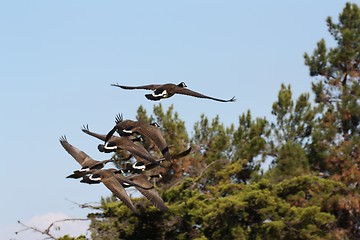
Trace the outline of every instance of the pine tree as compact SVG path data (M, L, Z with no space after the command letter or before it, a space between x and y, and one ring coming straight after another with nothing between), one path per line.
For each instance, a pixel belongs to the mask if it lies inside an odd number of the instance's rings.
M274 181L280 181L284 179L309 173L309 161L306 150L311 141L311 135L314 124L314 119L318 110L310 105L309 94L301 94L296 102L293 101L291 87L282 84L278 95L278 100L272 104L272 114L276 117L276 121L271 124L271 133L268 139L269 147L270 148L269 155L273 160L269 170L266 175Z
M250 110L248 110L246 114L242 114L239 118L239 127L233 131L231 138L232 140L232 145L230 149L232 153L229 157L230 162L229 165L220 170L218 174L225 180L233 182L241 182L246 183L257 178L259 174L261 164L265 161L268 153L267 137L268 139L270 132L268 121L264 118L260 118L252 119Z
M316 102L322 110L313 131L309 157L314 170L318 170L323 175L344 183L349 188L339 199L330 206L326 206L337 218L337 233L340 238L347 238L351 239L360 237L359 225L360 211L360 193L359 189L360 169L360 128L359 124L360 118L360 8L355 4L347 3L339 17L339 22L335 23L330 16L327 20L328 30L338 46L328 49L324 40L320 40L312 56L305 53L305 63L309 68L311 76L318 76L317 80L312 85Z
M313 84L313 90L315 94L315 100L323 110L313 135L312 152L311 161L315 163L320 171L338 175L338 177L351 183L358 181L360 174L355 174L352 178L348 179L349 174L347 172L351 166L359 166L359 147L360 96L360 17L360 8L355 4L347 3L343 11L339 16L339 23L334 23L331 17L327 18L328 29L331 35L337 43L337 47L328 49L324 40L320 40L312 56L305 53L305 63L309 68L311 76L317 76L321 77ZM352 150L346 152L348 156L353 156L350 165L341 163L346 161L340 159L336 160L330 156L339 155L336 153L344 153L343 145L347 145L354 146Z

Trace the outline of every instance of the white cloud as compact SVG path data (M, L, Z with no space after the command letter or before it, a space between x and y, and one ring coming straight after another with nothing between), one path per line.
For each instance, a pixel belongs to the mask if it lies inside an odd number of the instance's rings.
M55 223L54 226L50 229L50 233L56 237L59 237L68 234L71 236L78 236L82 234L87 234L87 229L88 231L90 221L65 221L63 222ZM15 224L4 227L0 229L0 240L7 240L11 239L22 240L40 240L48 237L32 230L22 231L21 230L25 228L19 224L13 223ZM67 215L63 213L55 213L51 212L41 215L32 217L31 219L26 221L21 221L26 225L30 227L34 227L43 231L48 228L50 224L58 220L71 219L76 218ZM17 234L14 233L18 231L21 231Z

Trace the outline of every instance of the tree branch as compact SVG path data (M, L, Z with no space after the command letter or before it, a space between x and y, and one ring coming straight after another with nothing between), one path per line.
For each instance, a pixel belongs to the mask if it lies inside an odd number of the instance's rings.
M42 229L33 226L29 226L18 220L18 224L19 224L24 228L14 233L17 234L18 234L25 231L31 230L47 236L47 237L43 239L52 239L56 240L57 239L51 232L52 228L56 227L55 228L55 230L58 230L55 225L57 223L65 222L70 221L87 221L91 219L83 218L70 218L66 219L63 219L52 222L45 230L40 230Z
M90 209L99 210L103 208L100 205L96 206L91 204L93 203L85 203L81 204L74 201L70 200L66 198L64 199L76 205L81 208L85 208Z
M204 169L199 176L195 179L194 180L192 186L191 185L190 189L193 189L198 181L200 181L203 176L212 165L218 162L223 161L228 161L224 159L219 159L217 160L216 160L212 162L204 168Z

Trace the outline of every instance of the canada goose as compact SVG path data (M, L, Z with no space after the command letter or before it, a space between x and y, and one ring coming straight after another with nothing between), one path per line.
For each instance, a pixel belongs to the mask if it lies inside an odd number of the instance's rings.
M85 133L98 139L104 141L106 140L106 135L102 134L100 134L90 131L88 125L83 125L82 129L81 130ZM104 144L99 144L98 146L98 150L101 152L109 153L111 152L115 152L115 150L111 149L107 149ZM144 140L141 136L137 136L137 137L131 139L132 142L143 142ZM114 141L120 138L121 137L116 136L112 136L109 141Z
M149 124L139 121L123 120L122 115L117 115L117 122L113 129L107 134L106 139L107 143L116 131L121 135L140 134L153 141L165 158L166 160L171 161L171 156L165 139L162 133L160 128L156 125Z
M104 145L104 149L110 151L117 151L118 149L122 149L128 151L132 154L138 156L142 159L152 163L154 164L158 163L157 158L152 155L146 150L144 146L140 144L136 144L130 140L126 137L121 137L114 140L108 142ZM101 149L101 143L98 148Z
M141 172L153 169L161 164L164 160L165 162L165 158L162 158L157 160L157 163L149 163L145 164L144 162L138 161L133 164L129 163L126 163L125 168L120 170L123 173L141 173ZM191 150L191 147L186 150L177 154L172 156L172 159L178 159L185 156L189 154Z
M79 182L84 183L86 183L91 185L92 184L97 184L101 183L101 181L97 179L94 179L89 171L88 170L87 175L83 176L81 181ZM121 170L117 170L113 173L117 174L121 174L134 173L125 169L119 169ZM148 181L149 180L153 178L162 178L161 174L156 174L148 177ZM127 186L122 186L125 187ZM141 173L140 171L139 173ZM128 185L127 187L129 187Z
M104 170L97 170L91 171L91 176L84 176L81 182L91 184L97 184L101 182L116 196L128 207L136 214L139 214L131 201L124 188L127 188L133 186L141 193L155 206L162 211L167 211L168 209L162 199L149 180L155 177L161 177L161 175L153 175L149 177L143 174L138 174L132 175L128 177L124 177L119 170L113 169L108 169Z
M134 127L139 126L145 124L149 124L147 123L142 121L138 121L124 120L122 114L117 114L115 117L115 125L116 125L121 122L124 122L122 123L124 127L122 130L117 130L118 134L121 136L131 136L135 133L133 133L129 130ZM159 124L155 122L153 122L149 125L160 128ZM140 139L142 138L140 137L139 137ZM143 142L143 139L142 140Z
M119 170L115 169L108 169L102 170L104 169L100 170L93 170L89 178L91 181L96 182L100 181L117 197L130 209L136 214L138 215L138 212L132 202L130 198L127 194L124 188L124 186L135 186L140 191L139 189L145 190L142 188L148 189L153 188L153 185L149 186L148 184L144 187L133 181L125 177L120 174L115 173ZM144 185L146 184L145 182Z
M147 99L151 100L156 101L173 96L175 94L181 94L195 97L199 98L203 98L210 99L221 102L233 102L236 100L235 96L229 100L225 100L211 97L194 91L187 88L186 83L182 82L178 84L166 83L168 84L154 84L139 86L127 86L116 84L111 84L111 86L114 86L129 90L140 89L151 90L155 91L151 94L147 94L145 95Z
M87 125L83 125L82 129L81 130L85 133L96 138L105 142L106 138L106 135L104 134L100 134L93 132L89 130L89 126ZM136 142L142 142L145 140L140 136L136 136L135 138L131 138L131 141ZM115 139L119 138L120 137L115 136L111 136ZM112 139L108 140L111 141L111 140Z
M135 186L136 189L143 195L156 207L161 211L165 211L164 212L168 211L168 208L159 194L150 182L149 177L150 179L155 176L147 177L146 175L142 174L136 174L129 177L129 179L133 182L143 187L139 187Z
M156 163L157 159L148 152L143 145L139 143L138 145L136 142L144 141L141 137L137 137L133 139L128 138L130 137L125 137L111 136L109 141L106 142L106 144L99 144L98 147L99 151L104 152L115 152L120 149L122 149L128 151L132 154L140 157L148 162ZM106 135L99 134L92 132L89 130L88 126L84 126L82 130L84 132L92 136L97 137L97 138L105 141L106 139Z
M111 136L109 141L104 144L99 144L97 149L101 152L115 152L120 149L122 149L128 151L132 154L140 157L148 162L157 163L157 159L148 152L143 145L139 144L137 144L133 141L142 141L137 139L139 139L140 138L132 139L131 141L131 139L127 137L123 137ZM98 134L90 131L88 127L89 126L83 126L83 127L82 131L87 134L96 137L101 140L105 141L106 139L106 135Z
M92 184L97 184L101 183L101 181L92 179L92 176L90 175L87 175L83 176L81 181L79 182L83 183Z
M67 136L61 136L59 140L64 149L80 164L82 168L79 170L73 171L75 172L67 177L68 178L79 178L85 175L87 170L88 171L94 169L99 169L103 168L106 163L115 161L114 160L114 158L109 159L107 160L99 161L95 160L88 155L84 152L75 147L69 143L66 137Z
M104 162L103 160L102 162L100 162L94 166L89 168L81 168L83 169L73 171L73 174L68 175L66 178L73 178L77 179L81 177L83 177L87 174L89 170L100 169L102 169L103 168L105 164L104 163L101 167L101 163ZM121 162L124 161L128 161L132 156L133 155L129 155L129 156L125 158L120 158L122 159L118 160L116 155L109 160L109 161L113 162L117 161ZM108 160L104 160L106 161Z

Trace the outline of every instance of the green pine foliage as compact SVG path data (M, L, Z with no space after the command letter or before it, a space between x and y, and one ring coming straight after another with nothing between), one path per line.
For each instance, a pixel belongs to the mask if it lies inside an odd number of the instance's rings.
M271 184L267 179L251 184L221 184L211 187L205 191L199 191L198 184L195 179L188 178L180 184L164 191L162 195L170 209L170 213L160 213L154 208L147 206L142 209L141 217L132 216L129 210L120 204L116 206L109 200L105 212L106 216L98 215L92 224L93 230L92 239L217 239L221 238L226 239L317 239L329 237L336 218L331 214L321 210L321 202L330 202L334 194L342 192L342 185L330 180L313 177L305 176L275 184ZM311 195L323 194L324 198L314 200ZM115 228L117 232L112 232ZM104 229L108 233L103 233Z
M310 76L317 76L312 86L315 101L311 102L309 93L301 94L297 99L293 99L291 86L281 85L277 100L273 103L271 113L275 116L273 123L264 118L252 118L250 110L240 115L238 125L224 126L219 116L209 120L205 114L200 115L200 120L194 124L194 134L189 137L184 122L171 106L164 112L161 104L154 106L153 115L149 116L141 105L137 112L137 119L148 122L156 122L162 127L171 152L184 151L190 144L192 148L191 154L175 161L173 169L160 170L166 177L156 183L156 187L170 210L165 213L160 212L143 197L134 197L133 201L140 212L140 216L136 216L126 207L113 197L102 198L99 212L88 214L91 221L90 230L94 239L231 239L360 239L360 128L359 124L360 120L360 8L355 4L347 3L336 24L330 17L326 20L329 32L338 46L328 48L324 39L319 41L312 55L304 53L305 65L309 67Z
M61 237L60 236L59 240L86 240L86 237L83 235L76 237L75 238L68 235L66 235Z

